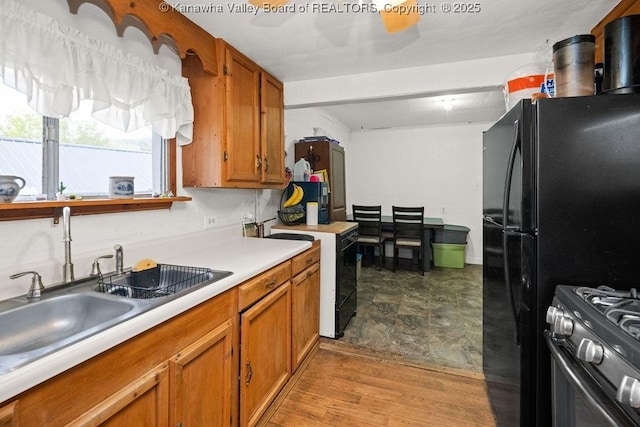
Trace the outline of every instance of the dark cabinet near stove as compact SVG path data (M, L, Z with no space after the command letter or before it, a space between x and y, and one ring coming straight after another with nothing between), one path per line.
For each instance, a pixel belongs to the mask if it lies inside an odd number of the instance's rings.
M336 143L328 141L320 141L318 142L299 142L295 144L295 162L304 157L310 163L314 172L326 170L329 181L329 221L346 221L346 194L345 171L345 155L344 148Z

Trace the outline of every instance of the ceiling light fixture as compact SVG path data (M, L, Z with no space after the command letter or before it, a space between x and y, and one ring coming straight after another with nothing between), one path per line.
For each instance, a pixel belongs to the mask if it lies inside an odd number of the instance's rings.
M452 110L455 99L456 98L444 98L441 100L442 102L443 107L447 112Z
M420 15L417 0L371 0L376 7L380 15L388 33L393 33L405 30L417 24L420 20ZM249 3L258 7L272 6L276 7L286 5L290 0L248 0ZM362 5L362 0L359 0L359 4Z
M373 0L382 18L384 24L388 33L393 33L405 30L418 23L420 19L420 15L418 11L418 7L417 0Z

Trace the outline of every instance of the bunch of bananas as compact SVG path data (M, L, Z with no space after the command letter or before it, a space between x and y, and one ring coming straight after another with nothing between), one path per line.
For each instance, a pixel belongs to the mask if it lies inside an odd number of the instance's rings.
M299 204L302 200L304 193L303 188L295 184L292 184L294 189L290 197L284 202L283 207L285 208Z

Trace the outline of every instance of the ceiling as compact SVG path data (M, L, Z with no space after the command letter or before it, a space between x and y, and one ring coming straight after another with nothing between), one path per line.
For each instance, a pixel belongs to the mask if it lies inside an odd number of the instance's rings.
M552 43L577 34L587 33L617 4L618 0L483 0L479 2L480 11L476 13L442 13L443 1L417 1L424 11L418 24L406 30L391 34L387 33L378 13L370 10L371 0L289 0L288 10L271 12L256 9L245 0L230 0L213 4L208 0L185 0L182 5L201 5L209 11L183 10L185 15L213 35L224 39L284 82L289 82L476 59L535 52L548 40ZM384 128L495 120L505 111L501 88L495 87L452 94L436 93L413 97L318 106L353 130ZM450 110L443 108L446 99L454 98Z

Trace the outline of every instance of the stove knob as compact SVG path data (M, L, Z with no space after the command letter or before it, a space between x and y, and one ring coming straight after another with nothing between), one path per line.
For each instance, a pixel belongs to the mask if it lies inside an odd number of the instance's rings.
M580 343L578 347L577 353L577 357L585 362L598 364L602 362L604 355L604 349L602 345L587 338L583 338Z
M546 316L546 322L552 325L554 324L556 319L558 316L562 316L564 314L562 310L559 308L552 306L550 306L547 311Z
M556 316L553 327L553 332L559 335L566 336L571 336L573 332L573 322L571 318L564 316Z
M640 381L634 378L625 375L622 380L618 388L616 396L617 400L624 405L628 405L634 408L640 408Z

